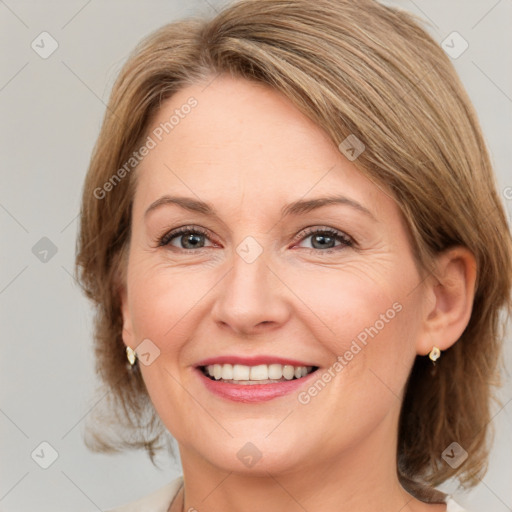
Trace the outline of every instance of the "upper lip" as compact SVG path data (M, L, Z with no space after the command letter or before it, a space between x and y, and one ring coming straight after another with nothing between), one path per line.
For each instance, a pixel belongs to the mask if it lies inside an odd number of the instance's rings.
M197 363L197 367L207 366L217 364L236 364L248 366L254 366L266 364L266 365L273 364L289 365L297 367L300 366L316 366L311 363L302 361L275 356L263 355L250 357L246 357L231 355L224 355L226 356L211 357L203 360Z

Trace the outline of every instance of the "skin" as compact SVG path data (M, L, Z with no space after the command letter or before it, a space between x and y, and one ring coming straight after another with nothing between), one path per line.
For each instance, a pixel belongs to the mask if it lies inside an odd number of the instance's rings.
M124 343L134 349L147 338L161 350L159 356L141 370L151 399L164 424L178 442L185 481L183 503L176 499L172 510L268 512L445 511L445 504L424 504L403 490L396 475L397 425L405 384L416 354L427 356L434 344L443 351L456 342L470 319L475 278L474 259L465 248L455 248L437 258L438 276L422 276L413 257L407 228L395 200L362 175L315 124L300 113L287 98L268 87L221 75L210 84L188 86L163 103L149 129L163 123L193 95L199 103L140 163L133 206L132 229L122 300ZM201 359L226 354L247 356L269 354L309 361L325 372L365 327L371 326L397 302L403 307L307 406L297 402L297 392L257 404L228 401L208 392L193 369ZM298 199L308 199L338 193L366 207L374 218L348 205L329 205L302 215L281 217L280 208ZM186 211L175 205L160 206L143 216L150 204L166 193L208 201L217 210L218 218ZM179 235L166 246L158 246L158 237L187 224L208 230L208 236L198 235L199 247L187 244L187 237ZM307 227L336 229L355 241L351 247L332 239L323 247L315 235L301 235ZM249 264L235 250L248 235L257 240L264 252ZM253 466L245 467L236 454L248 441L255 445L263 457Z

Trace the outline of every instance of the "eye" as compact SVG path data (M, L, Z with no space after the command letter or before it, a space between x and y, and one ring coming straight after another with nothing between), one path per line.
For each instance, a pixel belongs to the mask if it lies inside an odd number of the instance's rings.
M354 245L354 241L347 235L340 231L327 227L325 228L309 228L298 236L298 240L305 240L311 237L312 249L313 251L320 250L320 252L325 252L329 253L340 250L346 247L351 247ZM341 242L336 249L333 244L337 241Z
M204 247L204 242L203 238L208 238L208 233L201 228L189 226L185 226L167 233L158 239L158 246L166 246L170 245L177 247L171 243L176 237L181 245L176 248L186 250L191 250Z
M305 249L329 253L340 250L346 247L352 247L355 243L349 236L340 231L327 227L321 228L309 228L296 237L295 240L305 240L310 237L313 247ZM158 238L158 246L171 246L185 251L205 248L205 239L209 239L209 235L207 231L201 228L193 226L185 226L169 232ZM176 239L178 239L179 246L171 243ZM335 246L336 241L339 241L339 245Z

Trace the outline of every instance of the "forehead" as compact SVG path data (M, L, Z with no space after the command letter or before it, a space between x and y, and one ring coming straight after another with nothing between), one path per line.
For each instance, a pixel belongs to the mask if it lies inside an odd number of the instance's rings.
M271 201L280 205L302 198L324 194L341 193L357 201L374 205L374 211L389 198L354 166L338 149L323 130L304 115L283 95L267 86L236 78L219 76L213 82L187 86L165 101L152 120L148 132L156 144L137 167L138 179L135 208L151 202L164 193L183 194L221 205L227 200L238 205L243 202L247 208L261 208L262 202Z

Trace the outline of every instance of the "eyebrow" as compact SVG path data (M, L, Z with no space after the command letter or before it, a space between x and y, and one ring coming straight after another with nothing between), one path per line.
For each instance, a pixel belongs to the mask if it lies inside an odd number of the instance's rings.
M349 206L364 214L376 222L376 219L372 212L356 201L344 196L336 195L305 200L301 199L293 202L280 209L282 217L302 215L327 205L338 204ZM152 211L164 205L176 205L184 209L192 212L214 217L219 218L217 213L213 206L206 202L188 197L164 195L152 203L145 212L144 218Z

